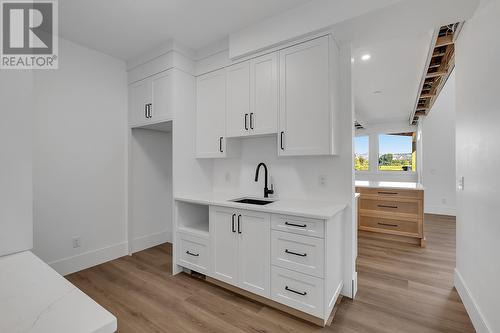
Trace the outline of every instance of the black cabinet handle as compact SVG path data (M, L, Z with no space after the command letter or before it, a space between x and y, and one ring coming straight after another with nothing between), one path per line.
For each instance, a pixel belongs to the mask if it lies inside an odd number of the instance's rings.
M220 148L219 148L221 153L223 153L222 143L223 137L220 137L219 142L219 144Z
M149 118L152 118L152 105L150 102L149 107Z
M280 146L281 150L284 150L283 141L283 139L284 131L281 131L280 136Z
M393 192L379 191L378 194L394 195L396 195L399 193L397 192Z
M232 217L232 227L231 229L233 233L236 232L235 223L235 218L236 214L233 214Z
M241 226L241 215L238 215L238 222L237 220L238 224L237 222L238 226L238 234L241 234L242 233Z
M144 107L144 112L145 118L148 118L148 104L145 104Z
M250 113L250 128L253 130L254 129L253 124L253 113Z
M299 292L295 290L291 289L287 286L285 286L285 290L298 294L303 296L307 295L307 292Z
M377 205L378 207L383 208L388 208L397 209L398 207L399 206L389 205Z
M199 256L199 254L191 253L190 251L186 251L186 254L197 257Z
M307 256L307 253L302 253L304 254L294 252L292 251L287 250L289 249L285 249L285 253L286 253L298 256L305 257Z
M379 221L378 225L384 226L397 227L398 227L398 224L395 224L381 223Z
M245 130L248 130L248 124L247 126L248 118L248 114L246 113L244 117L244 122Z
M285 224L285 225L297 227L304 228L308 226L305 224L300 225L298 224L290 223L286 221Z

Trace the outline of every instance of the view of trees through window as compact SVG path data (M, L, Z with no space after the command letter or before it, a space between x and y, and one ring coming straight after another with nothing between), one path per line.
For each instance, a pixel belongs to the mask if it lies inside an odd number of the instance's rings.
M378 162L380 171L416 171L416 133L410 132L411 133L383 134L379 135L379 160Z
M355 138L355 170L360 171L369 171L369 136L360 136Z

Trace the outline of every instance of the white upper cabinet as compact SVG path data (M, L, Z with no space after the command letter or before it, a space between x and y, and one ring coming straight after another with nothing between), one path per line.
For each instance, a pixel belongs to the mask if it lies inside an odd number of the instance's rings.
M134 83L129 86L129 122L132 127L172 120L173 116L172 103L173 84L172 79L172 71L167 71Z
M134 83L129 86L129 122L131 126L132 126L147 122L149 119L149 114L148 109L152 104L152 95L151 82L149 79L145 79Z
M277 133L278 113L278 99L279 95L278 84L278 53L276 52L250 60L250 106L249 125L252 134L259 135Z
M226 68L197 77L197 109L196 113L197 117L196 132L196 156L199 158L214 158L226 156Z
M238 137L254 135L272 134L277 132L278 106L278 54L275 52L247 61L227 67L227 137Z
M156 75L151 78L152 94L152 104L150 114L150 119L156 122L160 121L173 120L173 84L172 71L168 71Z
M249 125L250 107L250 66L249 62L244 62L239 64L234 65L227 68L227 96L226 94L227 104L226 125L228 137L237 137L247 135L250 129Z
M333 150L332 144L333 100L333 86L330 63L329 37L325 36L281 50L280 51L280 100L278 146L279 155L285 156L296 155L322 155L331 154Z

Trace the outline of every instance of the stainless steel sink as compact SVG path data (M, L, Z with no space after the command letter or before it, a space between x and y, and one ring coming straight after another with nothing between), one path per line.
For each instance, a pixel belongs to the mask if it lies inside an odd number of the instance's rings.
M266 205L271 203L275 201L276 200L268 199L262 199L250 198L244 197L246 198L240 198L231 200L229 201L240 203L255 205Z

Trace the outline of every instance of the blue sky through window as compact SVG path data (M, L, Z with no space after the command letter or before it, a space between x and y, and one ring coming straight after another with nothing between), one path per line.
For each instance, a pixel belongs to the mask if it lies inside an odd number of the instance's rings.
M369 148L369 137L367 136L358 136L360 137L355 137L355 153L358 154L368 154Z
M388 153L412 153L412 136L404 136L392 135L380 134L379 137L379 154L382 155Z

